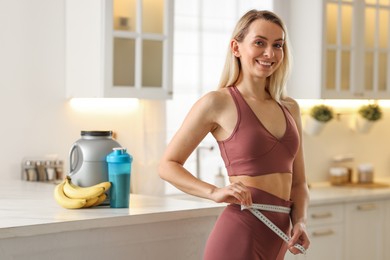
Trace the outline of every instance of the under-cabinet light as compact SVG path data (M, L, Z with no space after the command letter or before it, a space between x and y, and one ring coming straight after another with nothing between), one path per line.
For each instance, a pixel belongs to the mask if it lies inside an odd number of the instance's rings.
M354 109L366 104L373 103L377 103L382 107L386 108L390 108L390 100L373 100L353 99L297 99L297 101L301 107L303 109L311 107L315 105L321 104L325 104L331 106L335 108L341 108Z
M111 112L109 111L117 112L122 110L127 112L132 111L138 108L139 100L134 98L72 98L70 101L70 105L74 110L88 112L88 111L93 112Z

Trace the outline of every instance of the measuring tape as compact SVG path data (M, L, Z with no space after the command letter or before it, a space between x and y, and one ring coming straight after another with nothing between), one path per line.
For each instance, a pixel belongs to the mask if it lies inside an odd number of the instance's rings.
M278 227L263 214L259 211L259 209L267 211L290 214L291 209L287 207L273 205L263 204L252 204L252 205L248 207L248 206L241 205L241 210L243 210L247 209L261 221L275 233L287 243L290 241L290 237L289 237ZM295 244L294 247L301 251L302 254L306 254L306 250L303 246L299 244Z

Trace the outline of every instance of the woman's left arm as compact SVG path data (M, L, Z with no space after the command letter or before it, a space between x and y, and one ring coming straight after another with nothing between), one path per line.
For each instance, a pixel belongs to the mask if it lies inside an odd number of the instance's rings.
M293 168L293 178L292 183L291 194L290 198L293 203L291 217L293 227L292 232L292 236L289 245L289 250L295 254L300 253L300 251L292 246L297 243L300 244L305 248L308 248L310 243L306 228L307 214L307 210L309 202L309 193L308 186L306 181L304 160L302 140L302 129L301 116L299 106L295 100L289 99L288 103L290 103L288 107L295 120L298 129L300 141L299 149L295 158Z

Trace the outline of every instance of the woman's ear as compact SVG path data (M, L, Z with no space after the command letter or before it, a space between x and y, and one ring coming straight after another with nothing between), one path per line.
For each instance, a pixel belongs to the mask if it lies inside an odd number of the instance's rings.
M238 43L235 39L233 39L230 44L230 46L232 53L235 57L240 57L240 55Z

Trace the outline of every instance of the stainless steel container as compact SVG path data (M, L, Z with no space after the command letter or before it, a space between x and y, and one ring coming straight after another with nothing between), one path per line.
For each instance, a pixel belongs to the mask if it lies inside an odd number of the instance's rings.
M108 170L106 160L106 156L111 152L114 147L121 147L119 143L112 138L112 131L81 131L81 139L77 140L71 147L69 156L70 164L70 172L68 175L72 177L72 182L82 187L91 186L101 182L108 181Z
M373 183L374 177L374 170L372 165L367 163L366 164L362 164L358 165L358 182L361 183Z

